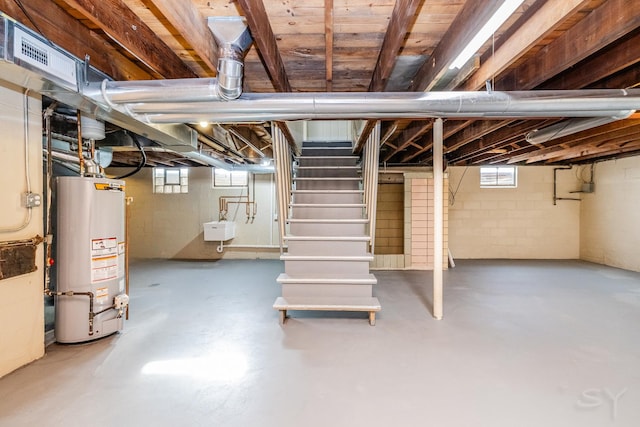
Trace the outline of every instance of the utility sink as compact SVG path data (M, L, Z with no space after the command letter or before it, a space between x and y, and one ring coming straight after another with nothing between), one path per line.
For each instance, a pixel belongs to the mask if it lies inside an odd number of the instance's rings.
M211 221L203 224L204 230L204 241L224 241L229 240L235 237L235 222L229 221Z

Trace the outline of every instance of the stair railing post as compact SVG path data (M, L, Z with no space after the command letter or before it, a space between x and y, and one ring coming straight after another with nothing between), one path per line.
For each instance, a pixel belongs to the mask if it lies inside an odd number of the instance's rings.
M368 137L363 150L362 166L363 186L363 195L367 217L369 221L368 226L370 241L370 253L373 254L375 247L375 235L376 215L379 157L380 121L378 122Z
M277 194L278 218L280 249L281 255L284 251L284 239L286 232L286 225L288 218L288 210L289 198L291 194L291 165L289 147L283 133L276 123L272 126L273 132L273 143Z

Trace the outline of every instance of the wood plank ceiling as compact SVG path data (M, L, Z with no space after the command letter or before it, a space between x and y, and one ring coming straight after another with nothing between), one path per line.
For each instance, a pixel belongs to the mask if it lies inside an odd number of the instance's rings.
M501 3L496 0L55 0L0 0L0 9L77 56L90 55L92 64L117 80L216 76L217 50L206 24L206 16L245 16L255 42L245 57L245 92L301 92L483 90L488 79L494 90L576 89L589 88L628 88L640 85L640 0L526 0L465 67L452 73L449 64ZM581 163L640 153L640 116L633 117L580 133L534 145L526 142L525 133L560 120L446 120L445 125L445 155L449 165L506 164L560 164ZM381 159L388 164L431 164L431 121L394 120L382 122ZM268 141L261 126L233 128L267 154ZM230 150L244 150L248 145L237 142Z

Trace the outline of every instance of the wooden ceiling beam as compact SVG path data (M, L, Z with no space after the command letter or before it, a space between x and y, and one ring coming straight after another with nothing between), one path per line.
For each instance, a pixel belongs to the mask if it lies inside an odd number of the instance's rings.
M498 75L519 59L533 46L554 30L557 26L589 2L589 0L548 0L506 40L502 42L500 46L480 67L463 86L464 90L479 90L485 87L486 80ZM496 83L495 87L501 90L507 90L500 84ZM530 89L535 86L520 87L519 90Z
M427 61L418 70L415 77L408 90L413 91L426 91L431 89L444 74L460 52L461 46L465 46L495 12L500 5L492 0L477 0L475 1L467 1L456 17ZM396 146L406 148L406 142L403 138L408 136L403 133L397 139Z
M150 79L151 75L120 53L95 32L86 27L53 2L49 0L29 0L22 3L29 16L44 33L42 35L51 41L79 58L89 55L91 65L108 75L117 80L129 80ZM0 10L32 29L38 31L30 20L17 5L14 0L0 0Z
M384 91L388 80L395 65L397 56L404 43L405 38L415 18L416 12L423 0L397 0L394 7L372 76L368 91L373 92L379 92Z
M576 164L577 163L590 163L595 160L599 160L617 158L639 155L640 151L640 143L635 143L626 145L622 148L616 148L609 150L590 153L584 155L571 158L570 163Z
M379 92L384 90L396 62L396 58L404 42L406 35L410 28L416 12L422 1L420 0L398 0L395 4L383 41L371 79L369 86L368 91L373 92ZM376 121L369 120L366 124L356 146L356 153L360 152L364 143L367 139L376 122Z
M244 13L253 38L276 91L281 92L291 92L292 90L278 46L264 4L262 0L237 0Z
M526 133L540 126L541 123L549 123L545 121L544 122L529 120L520 122L520 123L502 127L496 130L482 138L464 146L451 157L452 161L457 161L461 160L468 161L476 157L483 155L486 151L503 148L515 141L523 140Z
M500 2L489 0L475 0L465 2L463 7L458 14L428 60L420 67L409 89L411 91L427 91L434 87L437 82L448 69L450 65L459 54L461 49L469 43L476 34L500 6Z
M638 140L640 133L627 135L626 137L614 138L605 143L597 145L592 144L576 146L557 152L555 156L547 160L547 163L554 163L561 162L583 157L610 152L632 147L636 147L636 149L640 149L640 143Z
M603 32L597 25L608 26L623 9L619 0L605 3L547 46L536 55L525 62L517 68L500 77L496 85L502 89L531 89L552 78L566 67L572 67L587 56L580 49L585 49L590 52L603 48L614 40L605 34L599 34L598 36L580 37L581 31L592 31L585 34L592 34L597 27L599 33ZM565 75L567 83L572 83L580 86L572 86L562 85L564 89L579 88L603 79L612 73L607 60L605 66L586 68L573 69ZM619 17L624 20L622 33L627 34L640 24L638 18L632 19L624 14ZM622 55L611 58L613 70L624 68L628 63L628 52L626 57ZM553 54L563 56L557 60L563 63L562 67L555 69ZM543 6L534 16L541 14L551 13ZM465 88L474 89L473 83L468 83ZM509 41L506 41L500 49L509 46ZM453 162L460 160L454 153ZM619 47L619 52L624 51L624 47ZM625 49L633 49L629 45ZM541 68L540 64L548 64ZM453 144L447 140L447 145ZM601 36L601 40L594 39ZM602 55L607 55L605 50ZM580 28L576 33L576 27Z
M159 76L166 78L191 78L197 76L178 56L175 52L160 39L149 26L144 23L122 0L63 0L66 4L80 13L95 25L102 29L108 36L147 66L151 70Z
M624 138L630 134L637 134L640 130L640 119L629 119L616 122L587 131L585 131L564 137L553 141L549 141L549 145L539 148L534 152L512 157L507 163L516 163L525 161L527 164L545 161L554 158L557 153L567 149L582 145L595 145L603 143L616 138Z
M146 5L150 7L151 10L155 9L160 12L163 16L177 31L183 37L198 56L214 74L217 69L218 55L216 42L208 26L206 19L194 5L191 1L159 0L143 0Z
M391 152L385 155L383 161L387 162L393 157L399 153L407 148L414 141L419 138L431 129L433 125L433 121L424 122L426 121L415 121L412 125L403 131L401 135L398 139L404 142L398 145L397 144L397 148Z
M325 0L325 56L326 92L332 92L333 76L333 41L334 43L333 31L334 27L333 0Z
M580 68L581 72L573 72L563 73L556 78L549 80L539 87L539 89L578 88L586 87L606 76L612 75L628 68L640 62L640 31L637 31L634 35L617 44L610 49L606 49L588 58L580 64ZM617 86L615 88L628 87L630 83L626 82L622 85ZM633 83L637 83L637 78Z
M496 86L503 90L523 90L532 89L569 68L636 29L640 26L640 14L634 13L629 13L629 4L627 0L608 0L600 6L523 64L500 77Z

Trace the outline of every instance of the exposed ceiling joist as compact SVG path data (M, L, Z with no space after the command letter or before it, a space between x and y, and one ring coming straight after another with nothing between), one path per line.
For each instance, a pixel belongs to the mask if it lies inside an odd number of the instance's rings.
M105 0L101 1L81 0L64 0L65 3L82 14L87 19L100 28L110 37L148 67L154 73L165 78L188 78L197 76L156 34L152 29L121 0Z
M621 138L611 139L604 143L597 145L590 143L580 146L574 147L557 152L555 156L549 159L550 162L562 162L593 155L614 152L620 152L618 151L630 147L636 147L640 146L638 142L639 133L633 134L628 134Z
M507 73L500 79L501 83L498 87L507 90L521 90L532 89L586 58L590 55L612 43L616 40L638 28L640 24L640 13L629 13L629 2L625 0L607 0L598 8L594 10L586 17L568 30L533 57L517 68Z
M486 80L496 76L524 55L528 50L552 31L563 21L575 13L581 7L587 4L590 0L548 0L504 42L500 46L495 52L488 56L480 68L463 86L465 90L478 90L484 88ZM496 83L496 89L505 90L502 85ZM518 90L522 90L526 87L518 87Z
M279 49L266 11L262 0L237 0L245 14L251 34L265 64L268 73L276 90L280 92L291 92L291 87Z
M500 2L492 0L467 1L453 22L430 57L418 71L409 91L426 91L431 89L445 72L460 52L460 49L468 44L474 36L500 6Z
M372 92L379 92L384 91L387 81L390 76L396 61L396 58L402 46L411 24L415 17L415 14L422 1L420 0L397 0L394 7L384 39L381 47L368 90Z
M206 20L192 2L188 1L160 0L144 0L146 4L154 7L168 20L178 33L182 35L198 56L207 66L215 74L217 67L218 57L217 46Z
M386 90L393 83L394 90L403 90L422 59L428 58L413 83L416 90L483 89L487 79L494 78L494 90L610 88L620 89L640 85L640 19L627 0L526 0L475 56L476 63L467 62L466 70L449 70L448 65L501 2L497 0L389 0L381 1L337 0L185 1L155 0L20 0L31 17L26 18L14 0L0 0L0 9L30 27L32 18L48 39L80 58L89 53L92 65L119 81L177 77L179 73L160 75L159 66L171 67L166 56L149 45L160 42L190 75L213 76L218 54L204 17L246 16L256 44L245 56L244 79L247 90L256 93L296 91L301 92ZM445 123L445 148L450 164L493 164L532 155L549 147L529 145L524 139L524 129L542 126L537 120L449 120ZM396 121L384 123L384 153L392 163L424 163L431 160L429 130L423 133L405 116ZM565 163L619 153L626 156L634 145L627 141L633 130L619 128L619 140L598 144L599 129L590 130L587 137L564 142L555 150L571 150L572 158L557 156L540 162ZM376 121L366 124L358 144L364 143ZM243 128L242 133L251 142L258 141ZM242 162L242 156L233 155L228 161ZM267 145L256 146L268 156ZM173 154L170 162L175 164L180 155ZM152 32L143 34L141 22ZM295 147L289 132L287 139Z
M431 121L426 122L422 121L415 121L410 127L404 130L398 139L403 142L398 145L396 149L389 153L385 154L383 159L386 163L397 154L405 149L410 145L417 139L429 131L433 126L433 122Z
M333 0L325 0L325 56L326 88L327 92L332 92L333 70L333 50L334 42L333 31L334 23L333 12L334 4Z
M587 141L591 144L598 144L607 141L612 138L622 138L629 133L630 128L639 128L640 126L640 119L626 119L603 126L588 132L583 132L549 141L543 144L539 149L532 153L528 153L512 157L507 163L519 163L525 161L528 163L544 161L555 157L556 152L579 145ZM630 130L634 133L637 133L632 129Z
M584 88L611 75L634 65L640 62L640 31L636 31L633 35L625 39L606 52L588 58L580 64L580 68L589 72L566 72L555 78L543 84L539 89L570 88Z
M14 0L0 0L0 10L8 14L36 31L44 31L42 35L56 44L63 47L78 58L83 58L88 54L92 64L114 79L123 80L148 79L152 77L148 71L142 69L120 53L92 31L75 19L64 10L50 0L32 0L22 3L29 16L25 16ZM38 28L33 27L32 18Z

